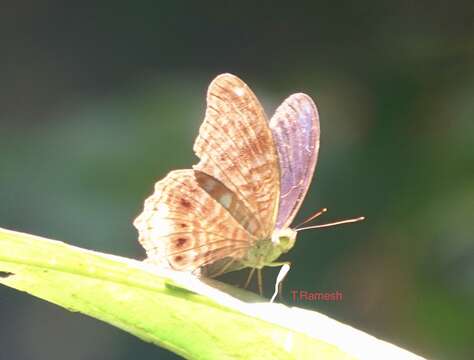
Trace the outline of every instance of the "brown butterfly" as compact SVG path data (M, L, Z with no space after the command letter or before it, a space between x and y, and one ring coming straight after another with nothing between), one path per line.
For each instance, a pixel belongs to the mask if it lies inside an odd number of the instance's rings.
M317 109L310 97L301 93L292 95L283 102L269 122L260 103L247 85L235 75L221 74L213 80L208 88L206 113L193 149L201 161L191 169L171 171L164 179L156 183L154 193L145 200L144 209L133 223L139 232L139 241L145 249L150 262L176 270L214 277L227 272L249 267L251 271L246 286L257 268L259 290L261 294L261 269L265 266L280 266L288 263L276 261L280 255L290 250L294 245L297 231L308 228L289 228L302 203L312 179L318 154L320 129ZM308 227L312 228L362 220L358 218L334 223ZM322 209L304 222L308 222L326 210Z

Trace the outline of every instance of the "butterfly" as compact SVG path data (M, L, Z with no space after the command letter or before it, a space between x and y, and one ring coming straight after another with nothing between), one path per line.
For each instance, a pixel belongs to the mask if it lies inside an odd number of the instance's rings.
M204 119L194 144L194 151L200 160L192 169L174 170L155 184L154 193L145 200L143 211L133 222L139 233L139 241L146 251L149 262L176 270L191 272L199 276L213 277L247 267L251 269L246 286L257 268L259 290L261 294L261 269L265 266L281 266L289 263L277 261L281 254L288 252L295 244L297 231L310 228L334 225L335 223L297 229L289 227L302 204L312 179L317 161L320 139L320 128L317 107L307 94L297 93L289 96L278 108L269 122L262 107L252 90L240 79L232 74L221 74L212 81L207 92L207 106ZM304 222L310 221L326 210L322 209ZM358 218L337 222L342 223L362 220Z

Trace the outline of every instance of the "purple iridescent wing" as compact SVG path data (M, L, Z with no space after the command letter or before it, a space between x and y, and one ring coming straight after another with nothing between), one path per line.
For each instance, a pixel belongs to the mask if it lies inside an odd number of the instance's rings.
M279 157L280 171L280 199L276 227L278 229L289 227L302 203L312 179L318 155L320 129L317 108L310 97L301 93L290 95L279 107L270 121L270 126Z

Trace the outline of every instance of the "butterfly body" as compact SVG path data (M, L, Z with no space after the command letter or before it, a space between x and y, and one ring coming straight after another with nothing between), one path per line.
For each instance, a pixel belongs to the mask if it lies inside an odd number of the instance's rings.
M287 252L294 246L296 238L296 232L289 228L274 231L271 238L265 239L257 240L254 245L250 248L245 256L241 260L243 267L247 267L260 269L266 266L269 266L275 262L282 254Z
M172 171L163 179L156 183L154 192L145 202L143 211L133 222L139 233L139 240L147 252L149 261L175 270L192 272L198 275L214 276L247 267L259 269L276 264L277 257L293 248L297 232L289 227L301 205L314 173L319 146L319 121L316 107L310 97L304 94L293 94L283 102L269 122L255 95L243 81L231 74L222 74L214 79L208 89L206 115L193 148L200 161L190 169Z

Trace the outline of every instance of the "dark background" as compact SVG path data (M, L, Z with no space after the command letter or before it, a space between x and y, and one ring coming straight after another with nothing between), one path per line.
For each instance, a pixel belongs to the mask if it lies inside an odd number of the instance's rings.
M429 358L472 359L474 334L474 10L470 1L435 3L402 1L389 5L373 0L345 3L303 1L282 7L273 2L244 3L240 2L115 2L99 7L74 6L74 2L22 1L0 6L0 124L0 227L29 232L95 250L141 259L144 255L131 222L139 212L155 181L174 168L188 168L196 161L191 148L204 113L206 85L220 72L231 72L243 78L258 95L269 114L291 92L305 91L317 101L321 119L321 148L315 179L299 218L321 207L329 207L325 221L364 214L368 218L364 223L302 233L288 257L294 264L284 287L288 299L291 289L344 292L342 303L302 303L297 305L318 311ZM63 309L2 286L0 290L0 343L1 359L139 359L178 358L104 323ZM267 292L271 287L275 273L266 272Z

